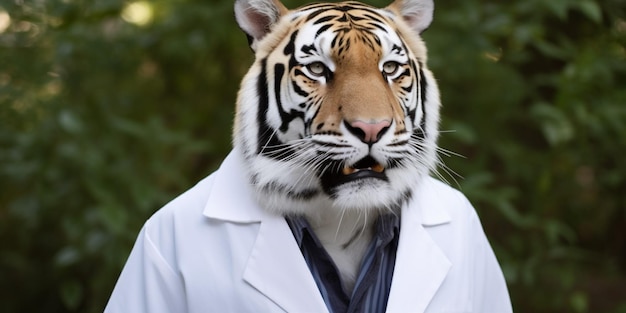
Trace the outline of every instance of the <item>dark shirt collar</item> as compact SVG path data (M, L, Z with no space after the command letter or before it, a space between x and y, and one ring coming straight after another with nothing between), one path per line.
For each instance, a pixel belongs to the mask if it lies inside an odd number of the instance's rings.
M380 244L385 245L396 237L400 228L400 219L397 214L389 213L379 216L374 225L375 231L373 240L381 240ZM312 227L304 216L290 216L286 218L299 247L302 248L303 237L305 233L308 233L313 239L316 244L320 247L322 246L314 232Z

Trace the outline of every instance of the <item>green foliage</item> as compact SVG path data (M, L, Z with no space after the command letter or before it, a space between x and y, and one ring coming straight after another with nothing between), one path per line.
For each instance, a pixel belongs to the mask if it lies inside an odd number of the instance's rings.
M131 3L118 0L78 1L6 1L0 2L0 245L0 288L4 291L0 303L1 312L72 312L101 312L142 223L157 209L215 168L229 148L231 120L238 83L253 57L232 16L232 1L166 0L139 2L153 12L144 24L128 14ZM626 286L626 162L620 161L626 139L626 5L620 0L439 1L434 24L424 35L430 51L429 64L442 87L443 107L441 146L465 157L441 156L449 168L464 176L448 175L450 183L461 188L479 210L486 231L506 272L516 312L626 312L623 292ZM11 22L2 33L2 12L7 12ZM292 6L305 2L285 1Z
M100 312L141 225L150 214L213 169L228 150L231 119L239 79L251 60L245 39L230 19L231 3L215 4L173 1L154 2L154 22L141 28L119 18L125 4L119 1L16 3L3 8L10 13L11 25L0 37L0 115L0 237L2 241L0 268L5 299L0 302L0 312L38 312L44 306L47 312Z
M431 54L430 65L441 83L443 98L443 130L455 131L442 134L441 145L466 157L445 159L448 166L466 177L459 182L462 189L474 203L481 214L485 227L505 271L516 309L521 312L623 312L624 296L616 296L615 290L625 290L626 227L626 163L620 160L626 138L626 23L623 19L626 7L621 1L599 1L537 0L507 3L476 1L464 1L462 5L439 3L435 24L425 35Z

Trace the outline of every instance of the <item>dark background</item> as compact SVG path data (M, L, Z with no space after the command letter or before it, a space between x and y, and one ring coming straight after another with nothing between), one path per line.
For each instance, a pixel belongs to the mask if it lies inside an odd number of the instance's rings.
M135 3L117 0L61 1L0 0L0 291L0 312L101 312L107 300L141 225L153 212L212 171L230 149L230 129L238 83L252 61L252 54L232 15L233 0L161 0ZM434 22L424 36L429 48L429 64L440 84L443 102L441 146L462 156L440 154L448 169L440 171L451 185L462 190L474 203L506 275L516 312L626 312L626 11L624 0L465 0L461 1L437 0ZM370 3L381 6L388 4L379 0ZM304 4L290 1L289 6Z

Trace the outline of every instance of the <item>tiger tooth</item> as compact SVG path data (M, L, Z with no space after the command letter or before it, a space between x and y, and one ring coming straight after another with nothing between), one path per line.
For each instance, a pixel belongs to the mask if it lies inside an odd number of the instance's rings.
M384 171L384 167L380 164L375 164L375 165L371 167L371 170L375 171L373 172L382 173Z
M356 173L356 169L351 167L344 167L342 170L343 175L349 175L354 173L355 171Z

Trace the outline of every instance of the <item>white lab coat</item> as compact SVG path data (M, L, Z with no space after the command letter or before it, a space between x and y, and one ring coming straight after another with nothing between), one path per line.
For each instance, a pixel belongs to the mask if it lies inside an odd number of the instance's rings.
M248 180L244 177L240 155L232 151L219 169L211 175L161 209L145 223L105 309L106 313L256 312L328 312L314 280L284 218L269 213L261 209L252 198ZM426 178L415 190L411 202L402 209L401 230L393 279L386 312L469 312L504 313L512 311L504 278L474 209L461 193L431 178Z

